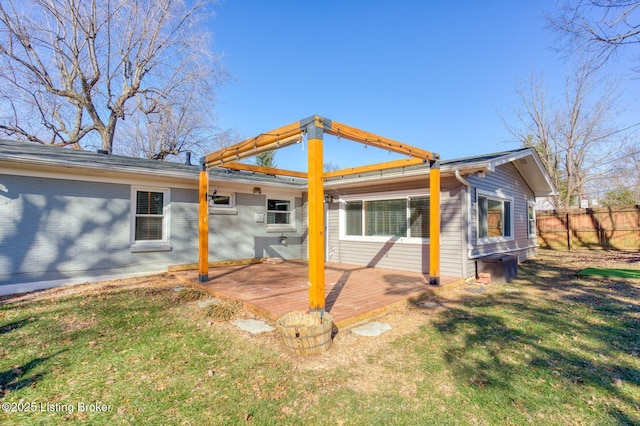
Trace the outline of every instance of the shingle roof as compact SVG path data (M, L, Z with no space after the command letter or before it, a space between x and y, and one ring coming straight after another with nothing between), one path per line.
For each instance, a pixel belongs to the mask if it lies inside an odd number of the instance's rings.
M63 148L24 142L19 142L0 139L0 159L52 165L64 165L90 169L111 169L115 171L137 173L144 172L158 174L177 174L196 179L201 166L183 164L172 162L146 159ZM306 184L306 180L287 177L276 176L244 171L233 171L217 168L209 171L211 178L241 179L259 182L300 185Z
M522 148L518 149L510 150L505 151L487 154L465 157L456 159L446 160L441 161L441 165L446 165L451 167L460 165L461 166L471 163L488 162L492 160L512 154L518 153L529 150L529 148Z
M198 166L190 166L184 164L128 157L117 155L112 155L100 154L96 152L63 148L52 146L6 140L0 140L0 154L16 156L53 163L60 162L71 162L85 164L89 162L100 165L107 166L142 167L150 169L157 169L188 172L193 171L198 172Z
M169 177L173 176L192 179L197 179L200 168L198 165L189 165L171 162L102 154L96 152L84 151L0 139L0 160L37 164L83 168L89 170L99 169L125 173L134 173ZM469 170L475 167L490 167L535 153L531 147L441 161L442 172L466 169ZM242 181L298 187L306 187L307 183L306 179L270 175L259 173L216 168L208 170L211 179ZM349 176L347 180L339 177L324 180L328 183L338 183L373 177L383 178L408 173L421 173L429 168L428 163L378 172L369 172L356 176ZM536 166L528 170L535 173L540 182L535 185L541 186L540 194L544 193L548 187L554 190L545 172Z

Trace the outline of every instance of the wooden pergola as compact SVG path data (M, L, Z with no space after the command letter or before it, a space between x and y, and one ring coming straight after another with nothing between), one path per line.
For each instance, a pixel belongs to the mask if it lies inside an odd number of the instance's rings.
M324 205L324 192L323 179L333 177L351 175L374 171L378 171L430 162L429 182L430 196L430 263L429 268L430 284L440 284L440 162L437 154L321 117L316 115L243 141L202 157L199 184L199 259L198 278L200 282L208 281L209 265L208 259L209 249L208 238L209 234L208 193L209 178L207 169L218 167L246 170L268 174L306 178L308 183L309 293L309 311L325 312ZM324 133L406 155L411 158L328 172L323 172L323 137ZM308 145L308 168L307 173L237 163L239 160L267 151L281 148L300 142L306 135Z

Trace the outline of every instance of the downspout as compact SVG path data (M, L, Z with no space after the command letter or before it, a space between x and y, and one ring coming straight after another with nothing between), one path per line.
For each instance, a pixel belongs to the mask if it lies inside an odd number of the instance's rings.
M467 229L466 233L467 249L467 255L468 259L472 259L472 254L473 246L471 243L472 234L471 213L471 184L466 179L461 176L459 169L455 169L455 175L456 179L466 187L466 199L467 211L466 215Z

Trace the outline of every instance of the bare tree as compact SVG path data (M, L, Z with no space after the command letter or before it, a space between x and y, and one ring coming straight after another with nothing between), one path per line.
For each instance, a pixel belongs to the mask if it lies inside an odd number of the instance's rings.
M566 80L564 93L560 103L549 99L541 79L532 75L528 88L516 88L523 105L516 113L516 125L505 123L512 134L520 140L524 146L536 148L560 194L552 200L555 208L566 208L579 205L581 199L587 198L586 190L590 180L608 172L612 164L610 160L619 152L622 142L616 137L619 132L611 127L616 113L614 108L617 97L615 86L599 81L588 65L577 69L573 75Z
M520 86L516 87L516 91L521 101L520 109L516 112L517 124L512 126L503 116L503 121L511 133L526 147L531 147L536 149L555 186L562 192L563 184L560 171L559 142L555 131L557 114L550 109L546 91L544 87L542 78L532 73L527 87ZM554 197L552 202L557 209L560 203L560 197Z
M613 172L610 176L611 181L618 193L625 192L629 194L629 198L633 200L627 204L640 204L640 143L636 142L635 144L630 144L626 146L620 151L619 158L614 163L613 168Z
M198 155L203 155L217 150L229 144L229 132L223 132L209 124L213 121L210 111L210 106L204 105L194 92L181 94L177 97L175 92L170 96L179 98L175 101L158 103L154 111L143 114L132 115L131 119L122 123L120 131L121 143L114 147L114 152L126 155L161 160L178 157L187 152Z
M217 58L208 52L208 35L201 25L210 10L210 0L178 1L166 0L6 0L0 3L0 97L5 107L0 107L0 130L9 136L40 143L81 148L95 142L108 152L113 151L117 124L130 117L145 125L139 129L141 138L146 134L147 142L159 140L159 148L153 152L160 159L183 149L192 129L199 126L191 115L195 108L189 104L200 106L194 99L210 99L214 88L224 74ZM192 97L183 98L182 107L177 101L176 93L192 93ZM200 114L203 123L210 119L207 115ZM141 151L152 149L146 145Z
M605 63L619 48L640 43L640 1L622 0L565 0L560 6L557 13L550 15L548 19L552 27L557 30L564 41L564 50L571 54L579 52L580 56L585 53L591 54L592 64L598 67Z

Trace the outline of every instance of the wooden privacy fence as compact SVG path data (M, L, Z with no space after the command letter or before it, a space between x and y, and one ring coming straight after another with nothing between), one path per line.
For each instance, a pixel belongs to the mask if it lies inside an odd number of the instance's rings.
M562 250L603 248L607 249L630 250L640 250L640 206L624 208L573 209L564 211L536 211L538 243L541 247Z

